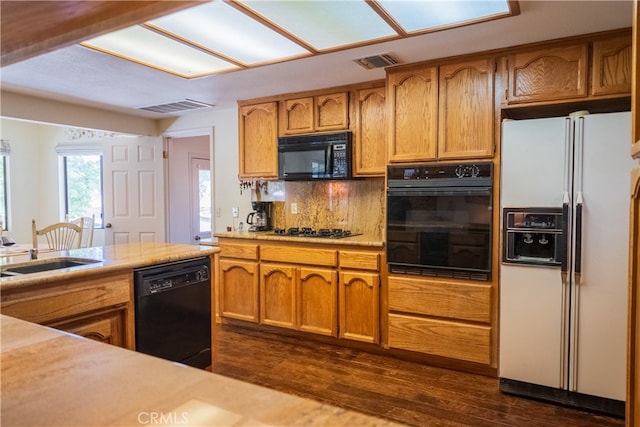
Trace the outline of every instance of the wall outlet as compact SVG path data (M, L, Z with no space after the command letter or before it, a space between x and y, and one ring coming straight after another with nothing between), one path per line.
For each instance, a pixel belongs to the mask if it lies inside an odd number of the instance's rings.
M237 207L233 207L232 210L232 217L234 218L238 218L239 216L239 208Z
M291 213L294 214L298 214L298 210L297 203L291 203Z

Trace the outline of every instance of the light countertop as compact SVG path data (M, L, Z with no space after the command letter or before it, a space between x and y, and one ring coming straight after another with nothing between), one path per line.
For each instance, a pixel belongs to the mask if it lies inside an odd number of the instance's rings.
M398 426L391 422L291 395L95 341L6 316L0 315L1 337L2 425L40 426L137 426L148 425L203 426Z
M226 238L283 242L300 243L325 244L351 246L384 247L384 242L380 239L365 235L357 235L344 238L326 238L282 235L277 235L272 231L251 232L247 231L233 231L231 232L214 233L214 237L218 239Z
M98 262L77 267L52 270L40 273L33 273L9 277L0 277L0 290L6 290L17 286L32 285L50 281L55 274L55 279L73 279L94 274L113 272L120 270L132 269L144 266L210 255L220 251L218 247L195 245L147 242L143 243L132 243L43 253L39 255L38 260L30 261L28 255L9 256L0 258L0 272L10 265L18 265L61 257L86 258L100 261Z

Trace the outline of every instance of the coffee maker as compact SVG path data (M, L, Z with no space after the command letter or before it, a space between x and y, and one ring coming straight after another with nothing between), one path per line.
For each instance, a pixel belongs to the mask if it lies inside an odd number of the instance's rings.
M252 207L254 212L249 213L246 219L246 223L250 225L249 230L250 232L263 231L267 231L272 229L272 216L273 202L264 202L252 201Z

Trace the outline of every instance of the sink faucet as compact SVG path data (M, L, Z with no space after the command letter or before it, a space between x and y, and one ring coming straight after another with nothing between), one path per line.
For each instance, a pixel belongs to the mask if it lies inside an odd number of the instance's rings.
M36 248L31 248L33 249L29 249L29 253L30 257L31 260L35 260L38 259L38 249Z

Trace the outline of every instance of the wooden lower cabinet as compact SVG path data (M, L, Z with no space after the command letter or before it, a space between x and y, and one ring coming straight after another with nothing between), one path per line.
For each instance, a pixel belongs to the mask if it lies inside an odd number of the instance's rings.
M389 313L389 346L391 347L484 364L489 364L491 360L491 330L490 326L470 324L447 320L425 318L417 316Z
M295 329L297 328L296 314L296 268L292 266L276 264L260 264L260 323L280 327Z
M265 263L260 266L260 311L262 324L289 328L329 336L337 336L337 274L335 270L313 267L299 267L291 265Z
M60 323L57 322L45 324L47 326L62 330L94 340L105 343L122 347L126 346L125 338L126 310L123 306L103 312L94 313L85 317L79 316L73 320Z
M337 282L337 275L336 270L315 268L299 268L298 293L298 324L300 330L317 334L336 337L338 329L337 303L338 299Z
M403 276L390 276L388 280L388 306L389 310L388 333L389 347L488 365L492 364L492 342L493 330L491 321L492 317L492 283L473 283L458 281L407 277Z
M379 315L380 275L376 273L353 271L340 271L339 305L340 333L341 338L373 343L379 343L379 327L380 319Z
M259 319L259 284L258 263L254 261L250 261L221 259L219 262L220 270L220 285L219 289L220 295L219 301L221 315L225 317L238 319L258 323Z
M133 273L130 271L125 273L102 274L82 279L54 281L43 286L31 286L3 291L1 298L1 312L6 315L56 328L104 342L134 350L132 290Z

